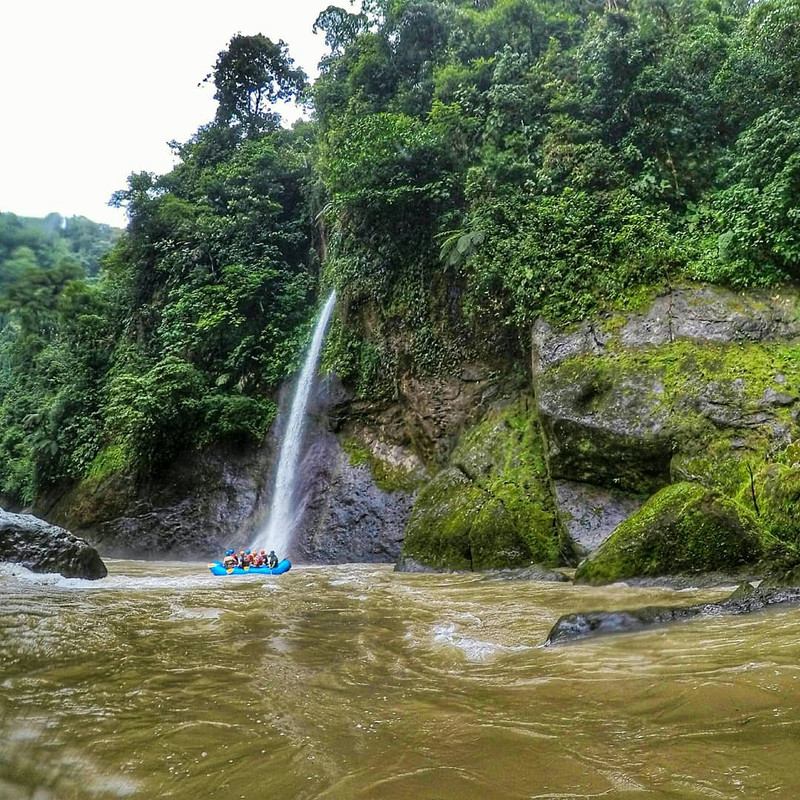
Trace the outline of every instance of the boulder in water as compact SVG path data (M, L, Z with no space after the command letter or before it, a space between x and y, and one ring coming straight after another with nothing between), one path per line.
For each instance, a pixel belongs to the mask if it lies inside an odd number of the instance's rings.
M731 573L758 562L764 552L763 532L756 518L748 509L717 491L695 483L682 482L663 489L648 500L640 510L624 521L596 551L579 565L575 575L576 582L600 584L633 578L720 571Z
M0 561L17 563L35 572L54 572L68 578L100 579L106 576L108 571L96 550L84 540L75 536L65 529L54 526L32 515L17 514L0 510Z

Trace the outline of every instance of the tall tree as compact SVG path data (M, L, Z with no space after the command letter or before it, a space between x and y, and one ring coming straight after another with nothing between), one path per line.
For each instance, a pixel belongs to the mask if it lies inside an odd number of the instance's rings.
M214 97L218 101L217 122L228 124L237 123L244 127L246 133L250 134L276 127L281 117L271 108L273 103L298 97L307 86L307 78L302 69L295 68L293 59L289 57L287 45L280 39L277 43L259 33L253 36L237 34L232 38L226 51L220 52L213 71L205 80L212 80L217 90Z

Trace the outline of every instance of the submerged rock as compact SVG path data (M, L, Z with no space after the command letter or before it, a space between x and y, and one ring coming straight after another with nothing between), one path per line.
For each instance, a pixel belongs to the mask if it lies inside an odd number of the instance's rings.
M34 572L54 572L68 578L98 579L107 576L107 569L96 550L84 540L75 536L65 529L54 526L32 515L16 514L0 510L0 561L18 563Z
M603 611L583 612L562 616L552 628L545 642L546 646L563 643L595 635L630 632L674 622L683 621L701 617L731 615L750 613L778 604L800 604L800 587L769 587L756 589L745 582L730 597L720 602L701 604L684 607L669 607L655 606L611 612Z
M675 621L692 619L702 614L706 606L693 606L682 608L651 606L638 609L609 612L605 611L594 611L577 613L563 616L559 619L551 630L545 643L546 646L589 636L602 634L630 632Z
M556 582L569 582L570 578L565 574L557 570L553 570L541 565L530 565L532 566L516 569L506 569L488 572L482 580L491 581L533 581Z
M575 577L576 582L599 584L630 578L688 573L722 571L733 572L743 566L756 563L764 553L763 535L757 519L745 508L730 498L698 484L683 482L665 488L648 500L641 509L622 523L597 551L579 565Z

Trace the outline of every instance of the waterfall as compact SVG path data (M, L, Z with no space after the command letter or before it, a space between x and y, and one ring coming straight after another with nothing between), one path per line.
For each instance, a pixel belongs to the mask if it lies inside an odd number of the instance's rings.
M274 549L279 558L287 557L298 515L295 504L296 474L301 452L304 426L308 401L313 384L325 334L335 303L335 290L329 297L319 316L308 353L297 383L289 417L283 437L275 477L271 505L265 527L258 532L252 549L259 548Z

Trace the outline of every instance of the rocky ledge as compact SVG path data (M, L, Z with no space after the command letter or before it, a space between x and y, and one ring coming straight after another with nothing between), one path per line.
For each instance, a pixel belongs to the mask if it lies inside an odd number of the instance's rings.
M708 603L682 607L653 606L612 612L604 611L593 611L564 615L555 623L548 636L544 646L564 643L596 635L631 632L675 622L688 620L701 617L738 615L762 610L768 607L781 604L800 604L800 587L774 587L754 588L748 583L743 583L731 596L717 603Z
M51 525L31 515L17 514L0 510L0 561L17 563L34 572L54 572L68 578L98 579L107 576L107 569L96 550L84 540L75 536L65 529Z

